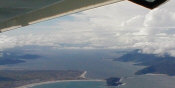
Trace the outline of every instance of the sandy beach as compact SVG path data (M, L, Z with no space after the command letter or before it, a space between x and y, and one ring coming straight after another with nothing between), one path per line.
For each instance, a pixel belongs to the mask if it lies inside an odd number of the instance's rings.
M83 81L106 81L104 80L60 80L56 81L50 81L37 83L30 84L18 87L15 88L28 88L40 85L53 83L64 82L70 82Z
M38 83L34 83L22 86L18 87L15 88L28 88L40 85L53 83L64 82L70 82L83 81L105 81L105 80L91 79L85 79L86 77L87 71L85 71L79 76L82 78L84 78L84 80L64 80L50 81L42 82Z
M160 74L148 73L150 74L146 74L144 75L156 76L168 76L165 74Z

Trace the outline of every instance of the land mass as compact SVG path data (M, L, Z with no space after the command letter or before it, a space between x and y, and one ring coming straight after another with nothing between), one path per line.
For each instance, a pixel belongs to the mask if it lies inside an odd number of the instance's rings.
M135 73L137 75L141 75L150 73L157 74L165 74L171 76L175 76L175 57L174 57L167 55L162 56L158 56L154 54L144 54L139 52L139 50L135 50L131 52L129 52L118 58L113 59L116 61L129 62L133 62L137 63L134 65L139 65L146 66L145 68L140 70Z
M83 71L79 71L67 70L69 71L63 70L42 70L34 71L30 70L32 71L26 70L4 70L2 71L1 69L0 74L0 88L13 88L26 85L36 83L52 81L65 80L80 80L85 79L80 77L84 72Z
M5 52L0 52L1 56L0 57L0 65L5 65L14 64L23 63L27 61L25 60L30 60L37 59L41 57L40 55L31 54L27 54L19 55L16 53L10 53L3 51Z
M118 86L123 84L124 83L120 82L121 79L120 78L112 77L107 79L106 80L107 86Z

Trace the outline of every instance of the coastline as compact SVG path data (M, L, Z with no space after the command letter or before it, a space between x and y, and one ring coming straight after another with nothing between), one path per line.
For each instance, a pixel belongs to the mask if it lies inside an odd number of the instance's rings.
M49 81L37 83L30 84L18 87L15 88L28 88L41 85L46 84L56 83L61 82L72 82L85 81L106 81L104 80L95 80L91 79L93 80L61 80L53 81Z
M48 81L42 82L29 84L23 86L15 87L18 88L30 88L36 86L47 84L49 84L61 82L72 82L85 81L104 81L106 80L94 79L86 79L86 77L87 71L84 71L79 77L84 79L76 80L62 80Z
M144 75L153 76L168 76L165 74L159 74L153 73L149 73Z
M87 72L88 71L84 71L79 77L83 79L68 80L60 80L48 81L42 82L42 81L37 83L33 83L21 86L15 88L30 88L36 86L42 85L55 83L64 82L78 82L82 81L80 82L84 81L88 82L89 81L100 82L104 81L103 82L107 80L99 79L88 79L86 78ZM125 83L123 83L117 86L123 86L127 84ZM119 82L121 82L123 79L124 78L120 78Z

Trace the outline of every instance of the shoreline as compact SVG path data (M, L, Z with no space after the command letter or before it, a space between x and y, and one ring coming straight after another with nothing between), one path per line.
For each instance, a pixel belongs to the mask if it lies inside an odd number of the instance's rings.
M28 88L41 85L48 84L56 83L63 82L72 82L85 81L98 81L96 82L101 81L106 81L104 80L96 80L90 79L92 80L64 80L50 81L42 82L38 83L34 83L22 86L18 87L15 88Z
M144 75L153 76L167 76L169 75L163 74L159 74L153 73L149 73Z
M21 86L17 87L14 88L30 88L36 86L42 85L55 83L64 82L80 82L84 81L88 82L89 81L100 82L104 82L107 80L99 79L86 79L87 71L84 71L79 77L84 79L67 80L61 80L47 81L43 82L45 81L42 82L41 80L41 82L33 83ZM127 84L125 83L123 83L117 86L123 86ZM124 78L120 78L119 82L121 82L123 79Z
M33 83L29 84L17 87L15 88L30 88L36 86L47 84L57 83L62 82L72 82L85 81L104 81L106 80L94 79L86 79L86 77L87 71L84 71L79 77L84 79L76 80L62 80L48 81L43 82Z

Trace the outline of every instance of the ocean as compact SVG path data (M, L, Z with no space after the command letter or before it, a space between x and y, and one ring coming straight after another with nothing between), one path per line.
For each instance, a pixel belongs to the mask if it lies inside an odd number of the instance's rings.
M43 48L41 49L31 50L33 49L27 50L27 54L28 53L41 55L42 57L38 59L33 60L29 60L25 63L23 63L12 65L8 65L6 69L10 68L19 69L42 69L67 70L80 70L87 71L87 73L86 77L90 78L91 79L105 79L111 77L121 77L123 83L127 84L123 86L119 86L118 88L174 88L175 81L175 77L172 77L164 75L134 75L134 73L140 69L145 68L142 66L137 66L133 65L134 63L129 62L124 62L112 61L112 58L116 58L122 55L124 52L116 50L65 50ZM56 87L63 88L106 88L106 86L104 86L104 82L60 82L62 83L57 83L44 85L33 87L34 88L58 88Z

